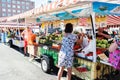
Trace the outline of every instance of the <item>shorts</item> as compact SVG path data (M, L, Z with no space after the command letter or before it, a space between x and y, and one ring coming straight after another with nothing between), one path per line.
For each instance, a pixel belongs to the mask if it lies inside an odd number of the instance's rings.
M37 55L38 47L33 45L28 45L28 49L27 47L28 51L28 53L31 55L36 56Z
M24 47L27 47L28 43L27 40L24 40Z

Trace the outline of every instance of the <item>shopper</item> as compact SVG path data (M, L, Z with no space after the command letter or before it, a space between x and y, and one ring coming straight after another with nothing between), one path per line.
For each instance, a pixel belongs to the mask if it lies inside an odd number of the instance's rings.
M72 33L73 29L73 25L71 23L67 23L65 26L65 31L64 29L65 33L63 37L61 48L59 53L58 62L59 69L58 76L58 80L62 80L61 79L63 72L64 68L67 68L67 80L71 80L72 65L73 61L73 57L74 53L73 48L74 44L77 40L77 35L73 34Z
M26 28L21 34L24 40L24 56L26 56L27 50L28 40L30 39L28 39L30 35L32 32L30 28L28 27L26 27Z
M28 52L30 57L30 61L34 60L37 54L37 49L38 51L37 47L38 49L38 44L36 42L36 36L33 32L31 35L30 33L28 44Z
M1 32L1 42L4 43L5 41L5 33L3 29Z
M120 38L119 37L115 39L114 43L111 44L109 48L109 53L110 51L109 57L109 61L111 64L111 66L115 68L115 69L120 71ZM115 71L115 73L118 73L118 71Z

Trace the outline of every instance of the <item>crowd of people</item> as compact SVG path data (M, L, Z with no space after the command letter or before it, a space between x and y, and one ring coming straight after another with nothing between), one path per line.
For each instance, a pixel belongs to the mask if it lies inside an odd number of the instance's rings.
M2 43L7 43L8 42L7 38L13 38L14 36L18 36L19 34L19 33L18 29L13 29L5 28L1 28L0 31L1 35L0 33L0 38Z
M33 32L30 28L30 27L27 26L24 31L24 29L20 29L22 30L15 28L17 29L5 28L1 28L0 32L0 36L1 42L2 43L8 44L11 39L13 38L13 39L17 37L19 38L23 38L21 39L24 40L24 55L25 57L28 52L29 51L30 55L32 61L33 60L36 52L35 53L33 52L28 50L28 47L27 49L28 45L32 45L37 46L36 39L36 34L34 33Z

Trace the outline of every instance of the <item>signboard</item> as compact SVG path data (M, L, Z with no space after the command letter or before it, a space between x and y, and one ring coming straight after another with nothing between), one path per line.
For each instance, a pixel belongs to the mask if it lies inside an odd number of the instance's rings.
M107 15L111 14L112 15L116 15L120 16L120 4L114 4L101 2L93 2L93 11L100 14Z

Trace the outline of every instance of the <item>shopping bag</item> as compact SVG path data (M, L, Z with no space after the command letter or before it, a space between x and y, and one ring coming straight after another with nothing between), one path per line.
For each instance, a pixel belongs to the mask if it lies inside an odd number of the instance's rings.
M118 47L117 43L115 42L111 44L109 48L109 52L111 52L115 51Z
M112 52L111 52L109 56L109 61L114 68L120 70L120 50L116 50Z

